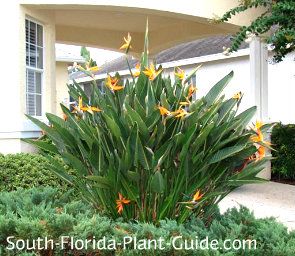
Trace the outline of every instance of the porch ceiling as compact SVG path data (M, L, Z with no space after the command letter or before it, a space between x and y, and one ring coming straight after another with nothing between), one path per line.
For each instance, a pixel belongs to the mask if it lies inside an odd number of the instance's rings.
M157 6L153 0L155 8L145 6L140 2L141 7L134 7L139 5L138 1L120 1L120 3L112 4L112 0L107 1L109 5L104 4L105 1L91 1L83 0L84 5L78 4L41 4L36 5L32 4L26 5L31 8L47 10L55 16L56 41L60 43L91 46L118 51L118 49L122 43L122 38L130 32L132 39L132 54L137 55L141 53L143 44L146 19L148 18L149 22L149 50L150 54L155 54L162 50L184 42L200 38L223 34L230 34L236 31L239 25L241 25L241 20L237 20L233 23L221 24L217 25L208 23L208 18L213 18L213 13L217 14L221 14L230 7L237 4L236 0L219 1L215 0L206 0L193 1L183 0L182 6L177 10L177 5L180 1L172 1L166 2L167 6ZM242 21L245 22L249 21L249 16ZM135 2L134 6L130 6L130 2ZM71 2L81 2L83 1L73 0ZM183 3L187 5L185 9ZM219 2L223 2L222 6Z

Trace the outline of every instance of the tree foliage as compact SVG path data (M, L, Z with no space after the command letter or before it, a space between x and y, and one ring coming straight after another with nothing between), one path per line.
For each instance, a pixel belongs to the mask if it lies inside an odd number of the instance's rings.
M217 22L226 22L232 18L232 17L249 9L262 7L264 10L262 14L254 20L253 20L249 26L242 26L239 31L234 35L231 46L228 51L231 52L237 51L244 40L251 35L259 35L263 36L268 44L270 44L274 53L273 60L275 62L281 62L285 56L295 50L295 0L242 0L240 5L228 11L220 19L214 20Z

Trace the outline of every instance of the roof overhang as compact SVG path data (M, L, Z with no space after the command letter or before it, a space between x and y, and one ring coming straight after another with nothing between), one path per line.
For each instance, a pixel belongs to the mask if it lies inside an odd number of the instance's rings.
M190 0L174 1L160 1L156 0L144 1L123 0L119 1L115 0L60 0L46 1L36 0L26 1L20 1L30 8L46 10L53 13L55 19L56 37L56 41L60 43L82 45L102 48L112 50L118 50L122 42L122 38L130 32L132 36L132 54L137 55L142 52L146 19L149 19L149 52L153 55L165 49L181 43L205 37L209 37L214 35L229 34L236 32L239 26L249 23L259 12L259 10L244 14L226 24L212 24L207 21L215 15L221 15L226 11L239 4L239 0L229 0L225 1L215 0L202 0L194 1Z

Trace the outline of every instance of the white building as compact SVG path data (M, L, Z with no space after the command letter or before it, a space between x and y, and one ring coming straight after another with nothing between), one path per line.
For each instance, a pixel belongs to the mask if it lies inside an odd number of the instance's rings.
M217 25L208 22L208 19L213 18L213 14L221 15L231 8L239 5L239 0L200 0L196 1L188 0L179 1L173 0L168 2L155 0L145 1L121 0L14 0L2 2L0 21L3 26L1 31L4 36L0 43L2 51L2 73L0 110L1 108L0 139L0 153L12 153L30 150L27 145L20 140L24 138L36 138L40 133L40 129L26 119L25 114L32 115L46 122L45 112L58 114L58 102L64 99L65 87L63 87L67 80L66 62L60 62L57 66L55 56L55 43L60 43L90 46L118 51L124 36L130 31L133 39L132 55L137 56L141 53L145 32L145 25L148 17L149 23L149 51L152 56L163 50L181 43L217 35L225 35L232 34L238 30L239 26L248 24L264 10L254 9L235 17L227 23ZM250 56L251 73L249 72L251 88L255 92L252 98L252 105L257 105L259 109L259 116L266 120L267 112L266 98L262 97L267 89L267 77L265 57L265 52L261 43L258 39L251 47ZM206 82L211 83L208 76L201 81L205 80L202 86L207 86ZM214 80L224 75L215 73Z
M164 69L164 74L169 75L173 78L174 68L179 67L188 73L198 65L202 65L202 68L196 73L195 82L199 90L195 97L202 96L220 79L232 70L234 71L234 77L228 86L225 91L227 97L231 97L236 93L240 91L244 94L240 110L254 105L253 98L255 98L255 92L251 84L251 79L250 50L248 44L243 44L239 51L228 56L222 55L222 47L230 45L230 36L217 36L204 39L200 39L187 43L181 44L177 46L163 51L156 55L155 59L157 63L162 65ZM264 109L268 118L263 121L270 122L295 123L295 101L293 98L295 94L295 55L288 55L283 62L276 64L271 64L271 52L269 52L268 77L267 75L268 85L268 91L264 91L263 100L265 104ZM101 83L108 73L112 74L117 70L121 76L129 78L129 71L125 57L121 57L103 66L101 70L96 74L95 78ZM83 84L86 91L90 91L90 86L89 82L91 79L82 73L78 73L71 76L78 82ZM129 57L130 64L134 67L139 60Z

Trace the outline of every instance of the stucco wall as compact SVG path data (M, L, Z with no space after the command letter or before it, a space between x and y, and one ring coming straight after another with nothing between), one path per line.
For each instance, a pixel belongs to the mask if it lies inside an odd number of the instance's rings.
M25 76L26 78L25 71L25 18L27 17L37 21L43 25L44 41L44 62L43 89L42 91L44 96L43 99L43 115L46 112L50 112L54 113L56 111L55 98L56 98L55 91L56 93L55 86L55 24L54 13L49 11L37 10L29 9L25 7L21 7L20 32L20 46L21 71L22 69L21 76L21 111L25 114Z
M56 107L56 114L61 117L62 115L62 111L60 105L60 103L62 103L66 105L69 103L69 97L67 85L68 81L68 75L67 68L68 64L64 62L56 62L56 101L55 99Z
M55 99L56 99L55 78L55 17L51 11L37 10L29 9L23 6L19 5L15 1L11 1L5 5L5 11L11 15L0 15L0 20L1 24L9 24L9 26L2 25L2 31L3 35L9 35L9 41L2 39L1 46L4 61L3 71L5 68L5 73L3 73L1 85L5 94L2 94L1 109L4 110L1 114L0 137L0 153L10 153L14 147L14 152L20 152L28 148L19 140L22 138L37 137L40 133L40 129L27 120L25 116L26 108L26 69L25 58L26 54L25 43L25 18L28 17L42 24L44 31L44 64L43 89L43 112L55 112L56 108Z

